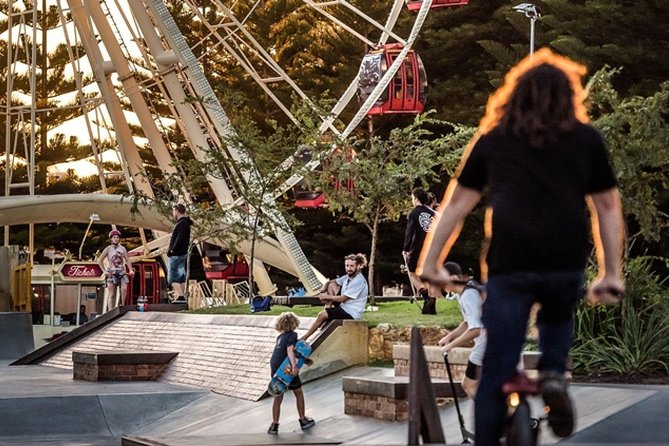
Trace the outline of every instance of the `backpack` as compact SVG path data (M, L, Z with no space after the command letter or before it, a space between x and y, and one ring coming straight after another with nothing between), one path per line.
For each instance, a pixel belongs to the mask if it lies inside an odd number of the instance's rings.
M470 279L465 285L465 289L470 288L475 289L479 294L484 301L486 297L486 287L485 285L480 283L473 279Z
M272 302L272 296L254 296L251 300L251 312L254 313L268 311L270 311Z

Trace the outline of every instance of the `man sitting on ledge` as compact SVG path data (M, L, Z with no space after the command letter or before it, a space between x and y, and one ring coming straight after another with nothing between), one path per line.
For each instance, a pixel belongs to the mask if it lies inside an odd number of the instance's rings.
M327 321L335 319L361 319L366 307L368 294L368 284L361 271L367 266L367 260L365 254L350 254L345 257L345 267L346 275L327 282L322 293L318 296L321 302L325 304L325 309L319 313L315 322L301 339L306 340L320 327Z

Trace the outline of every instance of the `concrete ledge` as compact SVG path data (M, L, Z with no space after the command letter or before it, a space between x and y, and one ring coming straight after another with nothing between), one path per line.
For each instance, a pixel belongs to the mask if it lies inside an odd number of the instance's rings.
M466 366L471 349L471 348L456 347L449 352L449 362L453 365L457 364ZM444 355L441 347L437 346L424 346L426 361L433 362L444 363ZM395 344L393 347L393 359L398 359L409 360L410 356L410 344Z
M382 396L399 399L406 399L408 396L408 391L409 381L408 377L343 377L342 386L344 392L359 393L370 395ZM432 380L432 384L436 397L441 398L450 398L454 397L448 380ZM458 397L465 397L466 395L463 390L460 381L455 381L454 386Z
M403 421L408 419L408 397L409 381L408 377L344 377L342 383L344 394L344 412L348 415L356 415L391 421ZM449 382L445 380L432 380L432 384L436 397L440 399L453 399L453 393ZM454 383L456 395L462 397L466 396L459 381Z
M169 363L179 353L167 352L90 352L72 351L73 365L73 379L91 381L140 381L155 380L167 367Z

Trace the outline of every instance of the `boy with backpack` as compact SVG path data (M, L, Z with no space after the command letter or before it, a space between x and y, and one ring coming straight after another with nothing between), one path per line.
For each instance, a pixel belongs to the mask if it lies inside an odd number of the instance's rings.
M298 336L295 330L300 324L299 320L295 314L291 312L283 312L276 321L275 329L281 333L277 338L273 353L270 360L271 376L273 376L287 356L291 365L291 373L294 377L287 388L294 391L295 396L300 426L302 430L307 430L315 425L315 421L311 418L305 416L305 404L303 392L301 388L302 384L298 374L297 359L294 353L294 347L298 340ZM283 394L274 397L272 408L272 423L266 432L272 436L278 434L281 406L283 399Z
M462 385L463 389L469 398L474 399L480 375L486 341L485 329L481 320L483 299L481 292L481 285L463 275L461 267L456 262L445 262L444 267L453 279L442 288L449 293L456 293L463 319L462 323L454 330L439 340L438 345L443 346L445 355L452 349L459 346L467 345L474 340L474 346L470 354Z

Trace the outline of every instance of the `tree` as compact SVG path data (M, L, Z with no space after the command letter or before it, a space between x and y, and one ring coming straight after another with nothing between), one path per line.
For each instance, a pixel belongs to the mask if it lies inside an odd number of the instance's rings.
M669 122L666 117L669 110L669 81L662 83L658 92L647 97L635 96L623 99L613 87L612 80L619 70L605 68L594 75L588 83L589 97L594 123L602 132L611 152L621 190L625 212L636 223L640 235L647 241L657 241L668 224L667 213L661 210L662 192L669 188L669 148L666 143L669 138Z
M427 184L438 177L440 170L451 175L460 158L463 148L473 133L473 129L432 120L427 114L416 118L411 125L392 130L386 139L376 136L368 140L357 140L350 143L338 142L340 149L320 153L323 169L308 180L328 195L330 212L363 224L371 235L368 280L371 294L375 294L375 269L380 223L396 220L408 210L410 193L413 187ZM444 136L438 136L429 128L447 124L452 131ZM343 184L353 184L352 188L342 187ZM351 246L350 251L357 250Z

